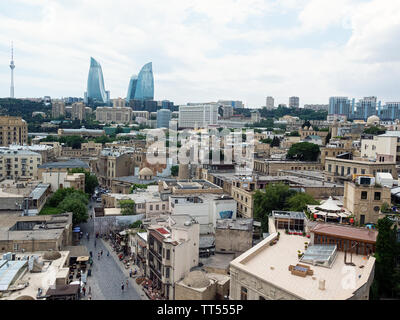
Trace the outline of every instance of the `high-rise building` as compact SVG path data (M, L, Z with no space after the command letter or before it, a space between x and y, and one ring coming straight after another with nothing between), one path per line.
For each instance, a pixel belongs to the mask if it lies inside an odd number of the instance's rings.
M216 102L220 105L228 106L232 106L234 108L244 108L244 105L242 101L225 100L219 100Z
M353 114L353 108L351 108L350 104L350 100L346 97L330 97L329 102L329 109L328 114L336 114L345 115L349 117L347 118L351 118L349 116Z
M189 106L187 105L179 106L179 128L205 128L209 125L216 125L218 121L218 104L205 104L203 105Z
M157 111L157 128L169 128L169 122L171 118L171 111L168 109L161 109Z
M355 117L357 119L362 119L367 120L369 116L378 114L377 113L377 97L371 96L373 97L365 97L362 99L360 99L356 106L356 110Z
M126 100L128 103L131 99L132 101L135 97L135 95L137 84L138 76L135 74L136 75L132 75L129 82L127 95Z
M101 65L91 56L87 85L87 90L85 93L85 103L91 104L95 102L102 103L108 103L110 94L105 89L103 75Z
M28 135L28 126L26 121L20 117L4 116L0 116L0 146L4 146L8 147L9 145L14 144L23 145L27 143Z
M298 108L300 107L299 98L300 97L293 96L289 98L289 107L292 108Z
M135 100L154 100L154 81L152 69L152 62L148 62L150 63L145 64L140 71L137 80L136 87L134 97Z
M387 102L383 107L379 114L377 115L379 116L381 120L389 120L393 121L397 119L400 119L400 102Z
M52 118L58 118L61 116L65 116L65 103L62 101L53 101L52 104Z
M266 99L266 107L269 111L270 110L274 109L274 98L272 96L268 96Z
M13 58L13 46L12 44L11 51L11 59L10 63L11 75L11 79L10 94L10 98L14 98L14 72L15 66Z
M81 121L86 119L86 108L85 104L81 102L76 102L78 103L73 103L71 107L71 119L74 120L79 120Z

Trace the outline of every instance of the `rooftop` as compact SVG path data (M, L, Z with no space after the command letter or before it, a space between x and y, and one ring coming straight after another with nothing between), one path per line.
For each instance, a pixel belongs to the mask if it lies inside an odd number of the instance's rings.
M355 288L346 288L342 286L343 274L343 268L349 268L344 262L344 252L338 252L335 260L330 268L316 265L310 267L313 272L313 276L300 277L292 274L288 269L291 264L295 266L299 263L298 254L298 250L304 251L304 242L309 241L308 237L288 235L282 233L278 242L274 245L270 247L270 243L277 235L273 234L231 262L231 266L235 267L254 276L259 279L285 291L301 299L312 300L342 300L352 298L354 290L359 288L367 282L373 269L375 261L374 257L366 257L359 255L353 255L354 270L357 276ZM319 280L325 280L325 290L319 290Z
M216 220L216 229L228 229L237 230L248 231L252 231L253 227L253 219L235 219L237 220L229 219L220 219Z
M340 238L355 239L362 241L375 243L378 233L376 230L365 228L360 228L344 225L333 224L325 223L318 223L309 231L312 232L335 236Z
M55 169L64 168L68 169L73 168L81 168L88 169L89 167L89 165L85 162L78 159L71 159L71 160L59 162L48 162L38 166L39 170L40 168L49 169Z

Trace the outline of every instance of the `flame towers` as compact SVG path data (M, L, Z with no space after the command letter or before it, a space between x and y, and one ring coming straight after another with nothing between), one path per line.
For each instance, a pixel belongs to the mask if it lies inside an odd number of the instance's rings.
M85 92L85 102L90 104L95 102L109 104L109 91L105 90L103 75L101 65L91 56L90 66L87 84L87 92Z
M148 62L150 63L145 64L140 71L138 76L135 75L131 77L129 84L128 90L127 101L134 100L145 101L154 99L154 81L152 67L152 62Z
M127 96L126 98L127 102L134 99L137 83L138 77L137 75L133 75L130 79Z

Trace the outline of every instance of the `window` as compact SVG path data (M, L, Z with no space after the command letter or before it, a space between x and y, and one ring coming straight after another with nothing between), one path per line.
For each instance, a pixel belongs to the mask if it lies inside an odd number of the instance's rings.
M374 195L374 200L380 200L381 198L381 192L375 192Z
M365 169L361 169L361 174L365 174Z
M153 209L153 205L150 205L150 211L154 210Z
M165 277L168 278L170 277L170 268L168 267L165 268L165 273L166 273Z
M354 174L357 174L357 168L354 168L353 171Z
M156 209L158 212L159 208L159 205L156 205Z
M362 191L361 194L361 199L363 199L363 200L367 199L368 193L367 191Z
M167 249L166 252L166 260L170 260L170 249Z
M241 293L240 298L241 296L240 300L247 300L247 288L243 287L241 287Z

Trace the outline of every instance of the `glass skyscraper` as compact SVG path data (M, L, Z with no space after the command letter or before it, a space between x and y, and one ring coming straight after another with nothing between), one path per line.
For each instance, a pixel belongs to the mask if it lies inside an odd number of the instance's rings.
M90 66L87 84L87 91L85 94L85 103L91 102L109 103L109 93L105 89L103 75L101 65L91 56Z
M136 90L138 77L137 75L133 75L130 79L128 88L127 97L126 99L128 103L129 101L134 99Z
M144 65L139 73L137 81L136 88L134 96L134 100L153 100L154 98L154 81L152 69L152 64L151 62Z

